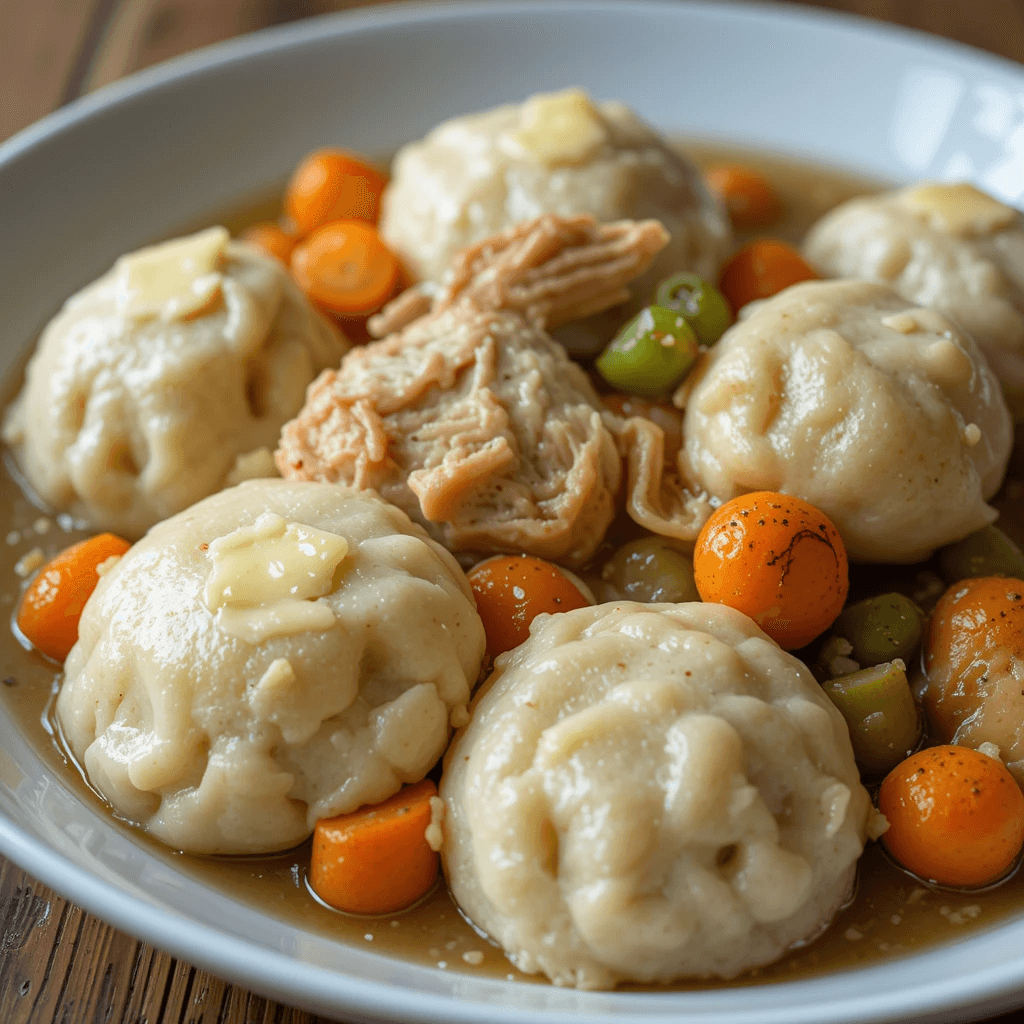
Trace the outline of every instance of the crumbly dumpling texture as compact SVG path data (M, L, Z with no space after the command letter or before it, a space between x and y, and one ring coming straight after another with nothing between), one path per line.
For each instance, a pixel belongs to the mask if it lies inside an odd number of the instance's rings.
M1024 220L1019 212L965 183L925 183L881 195L849 201L823 217L810 231L804 243L806 256L826 275L889 282L905 299L949 315L973 336L1006 388L1012 404L1024 406Z
M465 251L454 261L448 286L432 299L413 289L385 310L375 327L394 332L379 341L352 349L337 371L326 371L311 386L305 408L283 431L276 458L282 475L290 479L318 479L377 489L455 552L527 553L580 566L594 553L613 517L621 473L621 460L613 431L615 424L584 372L547 333L547 327L606 307L620 298L626 283L644 270L667 240L664 229L655 221L597 225L592 218L545 216Z
M93 785L119 813L174 848L197 853L258 853L289 848L309 835L317 819L383 800L407 783L420 780L446 749L451 712L463 714L482 662L485 638L466 579L452 556L378 496L334 485L259 479L225 490L156 526L102 578L81 617L79 640L67 659L56 711L64 737Z
M596 103L576 88L445 121L422 140L403 147L395 158L391 182L383 197L382 235L422 278L439 281L457 250L547 212L567 216L586 213L601 221L654 218L664 223L672 239L638 289L647 294L653 281L684 268L714 280L731 241L728 220L704 188L699 171L670 149L663 138L621 102Z
M712 505L750 491L771 490L799 496L822 510L838 528L851 559L903 563L922 560L938 547L956 540L994 520L997 514L986 502L1001 485L1012 443L1012 423L998 382L972 338L938 312L913 306L886 285L869 282L831 281L802 283L785 290L728 330L677 392L676 403L684 406L684 444L673 467L663 466L659 430L647 421L630 420L625 431L630 449L630 514L653 531L693 541Z
M301 408L306 387L321 369L337 364L348 345L305 298L282 265L248 245L232 242L223 227L123 256L109 273L71 298L44 331L27 369L25 387L8 414L3 432L31 486L53 509L69 511L96 526L135 539L155 523L228 484L257 472L276 473L266 454L275 447L282 425Z
M443 860L453 895L473 923L499 942L522 971L546 973L556 984L602 989L623 981L664 982L686 977L732 976L775 959L794 943L817 936L849 894L864 841L871 802L860 783L844 721L802 663L779 648L749 618L725 606L695 603L652 605L622 602L537 618L526 643L501 658L447 755L441 789L446 808Z

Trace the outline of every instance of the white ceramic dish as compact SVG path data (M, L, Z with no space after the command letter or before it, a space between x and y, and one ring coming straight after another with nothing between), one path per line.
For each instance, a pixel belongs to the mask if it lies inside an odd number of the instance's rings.
M420 135L443 117L575 83L602 97L619 97L665 128L791 153L898 180L924 176L970 177L1011 202L1024 196L1024 69L971 50L854 20L799 9L722 4L548 0L540 3L409 5L308 22L246 38L161 66L74 103L0 146L0 347L0 373L6 374L62 299L105 269L118 254L231 205L282 178L298 155L328 142L377 153ZM803 1021L960 1020L1024 1002L1024 918L912 957L795 983L688 993L584 993L417 967L267 919L217 892L198 885L135 843L48 773L0 706L0 851L76 902L129 932L244 985L326 1015L398 1022L535 1022L658 1020L796 1024Z

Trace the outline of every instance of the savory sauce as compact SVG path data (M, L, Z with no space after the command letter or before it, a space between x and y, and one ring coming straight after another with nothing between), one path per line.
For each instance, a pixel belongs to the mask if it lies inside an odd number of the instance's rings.
M306 887L309 845L278 856L241 858L185 856L173 852L126 823L120 825L126 834L188 878L208 884L275 919L383 954L453 970L537 983L543 980L516 972L500 950L465 922L441 882L419 905L398 914L372 918L348 917L321 904ZM877 843L869 843L860 862L855 896L821 937L788 953L774 964L727 982L715 980L674 985L681 990L797 979L834 970L864 966L965 936L970 930L987 927L1024 912L1024 871L990 891L965 893L929 889L891 864ZM0 702L32 743L49 770L84 801L103 804L59 746L50 714L55 685L54 666L24 647L10 630L0 637ZM90 533L68 516L49 516L25 496L7 455L0 470L0 577L7 582L0 592L0 606L11 620L20 592L18 581L35 564ZM765 155L688 143L683 147L699 164L732 159L757 167L774 182L786 206L785 216L769 233L797 241L816 218L842 200L878 189L878 184L843 173ZM1010 496L1024 494L1024 459L1019 455L1011 462L1010 476L995 503L1004 510L1000 525L1018 539L1024 534L1024 515L1007 522ZM233 231L276 213L276 198L267 197L227 215L222 221ZM17 379L0 396L5 407L17 391ZM855 575L862 586L875 569L861 569ZM904 577L914 567L901 567Z

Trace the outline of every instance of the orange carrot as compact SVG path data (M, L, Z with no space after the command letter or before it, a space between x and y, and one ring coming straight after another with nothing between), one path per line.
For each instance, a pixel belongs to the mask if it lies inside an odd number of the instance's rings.
M429 778L407 787L383 802L361 808L354 812L318 821L315 827L310 865L310 882L317 895L329 905L348 913L374 915L393 913L414 903L429 891L437 876L439 858L424 836L432 818L431 798L438 796L436 785Z
M58 661L63 661L77 640L79 621L83 607L99 582L97 567L110 558L122 556L131 547L128 542L110 533L104 533L67 548L42 567L23 595L17 614L17 625L26 638L42 653Z
M358 220L340 220L318 228L295 247L291 259L291 268L294 279L313 302L334 313L346 315L368 314L380 308L393 295L399 276L399 262L381 240L373 226Z
M781 202L773 186L766 177L753 169L740 164L714 164L705 171L705 180L708 188L721 199L729 214L732 223L738 230L749 230L763 227L778 219L782 211Z
M767 238L755 240L740 248L730 259L722 270L719 287L735 312L752 300L770 298L785 288L802 281L817 279L819 276L793 247L779 240Z
M694 575L702 601L726 604L747 614L784 649L793 650L804 646L830 626L842 610L849 586L846 549L836 527L818 508L796 497L772 492L755 492L730 500L713 513L699 533L694 553Z
M542 612L556 613L586 606L591 602L556 565L531 556L498 556L478 564L467 574L485 631L489 656L494 657L517 646L528 638L531 621Z
M288 184L285 196L285 212L299 235L304 235L329 222L344 219L359 219L375 223L378 219L380 198L386 183L385 177L373 167L354 155L339 150L325 149L311 153L299 163Z
M998 880L1012 865L1024 842L1024 796L1007 768L999 760L967 748L947 745L927 748L906 759L885 778L879 792L879 808L890 824L882 839L892 856L905 868L924 879L951 886L976 887Z
M270 255L276 258L287 266L296 243L297 239L275 222L267 221L251 225L240 233L239 238L255 246Z

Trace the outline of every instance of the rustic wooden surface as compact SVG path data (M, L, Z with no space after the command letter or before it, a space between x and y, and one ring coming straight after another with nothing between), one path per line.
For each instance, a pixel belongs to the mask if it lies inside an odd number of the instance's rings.
M4 1024L285 1024L318 1024L322 1018L267 1000L158 951L110 927L66 901L0 857L0 1021ZM375 0L0 0L0 141L65 102L127 74L189 50L270 25L327 12L369 5ZM1024 62L1024 0L983 0L968 4L922 0L811 0L813 5L867 16L940 34ZM993 1019L1005 1024L1022 1019L1018 1013Z

